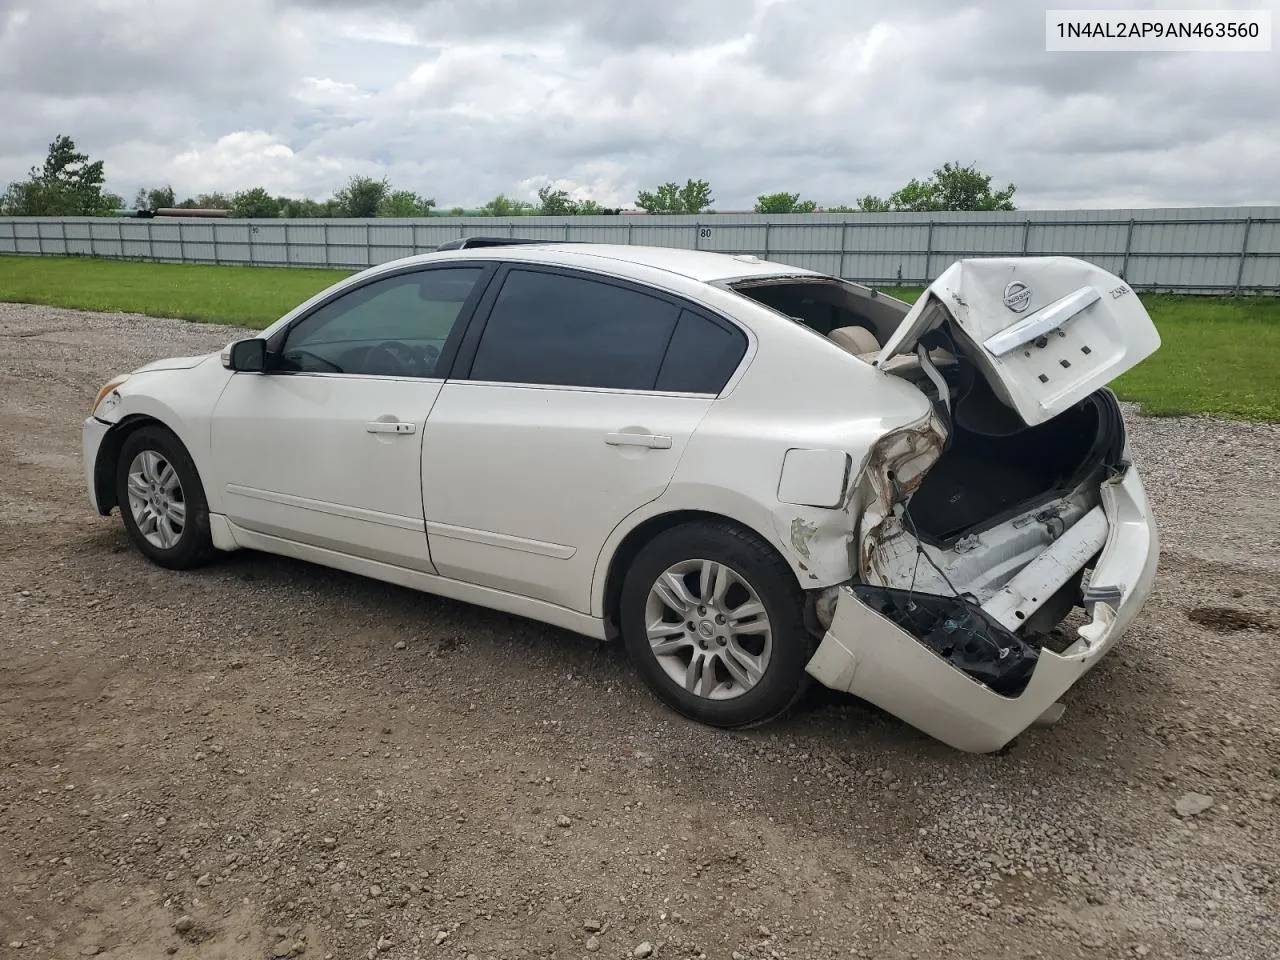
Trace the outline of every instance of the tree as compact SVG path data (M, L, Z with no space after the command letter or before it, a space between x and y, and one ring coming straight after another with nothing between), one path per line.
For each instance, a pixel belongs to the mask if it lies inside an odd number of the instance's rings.
M171 208L175 206L176 200L175 194L171 186L167 185L163 187L150 189L140 188L137 193L134 202L134 209L153 211L164 208Z
M230 215L236 218L276 218L279 214L279 201L273 197L262 187L257 187L241 191L233 195L229 209Z
M372 218L377 216L379 205L389 192L389 186L386 179L377 180L362 176L352 176L345 187L335 193L333 200L336 215L353 218Z
M578 201L572 199L566 190L553 188L548 185L538 189L538 203L536 209L536 214L548 216L580 216L617 214L619 210L603 208L597 201L590 199Z
M42 167L32 167L27 180L11 183L0 200L0 210L9 215L26 216L94 216L107 214L123 206L123 200L115 194L103 193L103 161L90 162L88 156L77 151L73 139L59 134L49 146L46 159Z
M758 196L755 206L755 212L760 213L775 214L812 213L817 210L817 202L809 200L801 201L798 193L780 192Z
M212 209L225 210L231 207L231 198L224 194L216 192L209 194L200 194L194 198L187 198L175 206L184 209Z
M978 211L1015 210L1012 199L1016 190L1015 184L1010 183L1002 190L993 192L991 188L992 176L977 170L974 164L964 165L948 162L934 171L932 178L922 181L913 178L909 183L885 200L870 195L859 200L859 208L868 212L905 211L919 212L942 211Z
M307 198L296 198L278 197L277 201L279 205L279 216L285 218L318 218L334 216L334 200L320 202Z
M431 198L424 198L409 190L395 190L387 193L378 204L377 211L377 217L394 217L403 218L428 216L430 210L435 207L435 200Z
M674 182L664 183L654 191L640 191L637 197L636 206L651 214L694 214L704 212L714 201L709 183L703 180L696 180L689 179L683 187Z
M490 217L511 217L528 215L537 212L532 203L509 198L502 194L500 194L481 208L478 215Z
M549 185L538 189L538 214L548 216L569 216L577 214L579 206L575 201L571 199L567 191L560 189L554 189Z

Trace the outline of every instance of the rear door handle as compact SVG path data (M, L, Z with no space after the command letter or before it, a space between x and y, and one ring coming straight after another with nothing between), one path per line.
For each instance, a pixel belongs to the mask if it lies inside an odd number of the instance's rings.
M412 422L375 420L367 423L366 428L367 432L377 434L381 433L405 435L410 435L416 432L417 424Z
M614 446L637 446L656 449L669 449L672 445L672 437L663 435L631 433L610 433L605 436L605 443Z

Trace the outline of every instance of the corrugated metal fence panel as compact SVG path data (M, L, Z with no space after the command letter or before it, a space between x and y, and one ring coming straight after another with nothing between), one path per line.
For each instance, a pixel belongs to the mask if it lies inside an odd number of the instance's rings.
M1253 222L1249 224L1248 250L1249 256L1243 259L1241 274L1242 285L1249 287L1280 290L1280 256L1272 255L1264 259L1253 255L1264 254L1269 251L1280 251L1280 221L1275 222Z
M284 265L355 269L431 250L438 244L464 236L490 236L603 243L641 244L755 255L872 284L925 285L959 257L1003 255L1070 255L1095 262L1140 288L1208 292L1258 291L1280 293L1280 207L1073 211L949 212L926 214L869 214L652 216L386 219L382 220L237 220L84 218L0 218L0 254L96 256L190 263Z

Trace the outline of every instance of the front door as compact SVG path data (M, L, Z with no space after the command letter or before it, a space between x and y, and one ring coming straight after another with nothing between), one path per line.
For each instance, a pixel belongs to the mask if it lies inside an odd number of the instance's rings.
M246 530L426 572L434 572L425 535L420 466L425 422L443 386L441 363L446 362L486 270L485 266L455 266L397 273L345 291L316 308L288 329L279 348L269 352L267 373L235 373L216 406L212 428L213 463L227 518Z

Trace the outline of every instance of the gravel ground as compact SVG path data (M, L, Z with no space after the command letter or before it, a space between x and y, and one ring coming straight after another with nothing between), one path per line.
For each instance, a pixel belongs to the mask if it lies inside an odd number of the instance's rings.
M0 303L0 956L410 958L620 957L919 958L1202 957L1272 960L1280 955L1280 679L1276 658L1280 433L1274 426L1129 416L1133 445L1163 526L1164 558L1156 594L1123 644L1069 694L1062 723L1026 734L997 756L959 755L853 700L816 693L790 719L741 735L701 728L673 716L644 692L619 649L518 619L283 559L241 553L194 574L152 568L128 547L119 518L96 518L86 504L78 452L79 425L100 382L150 359L219 348L238 330Z

